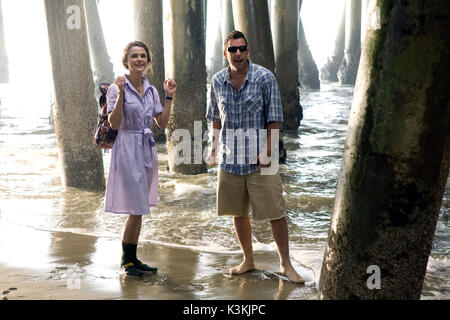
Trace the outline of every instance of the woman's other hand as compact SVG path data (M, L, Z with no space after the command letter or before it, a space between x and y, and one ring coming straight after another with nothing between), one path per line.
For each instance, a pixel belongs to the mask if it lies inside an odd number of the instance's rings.
M172 79L169 79L165 80L163 85L164 87L165 93L167 97L172 97L175 95L176 89L177 86L175 81Z

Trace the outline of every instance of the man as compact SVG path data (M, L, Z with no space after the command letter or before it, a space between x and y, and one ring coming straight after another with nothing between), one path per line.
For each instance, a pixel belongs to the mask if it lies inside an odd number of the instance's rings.
M224 54L230 66L214 75L211 82L211 93L206 118L212 121L213 135L213 147L206 161L212 166L219 157L220 167L218 172L217 207L219 216L227 215L232 216L237 237L244 255L244 260L241 264L230 269L230 274L241 274L255 269L252 244L252 232L248 209L252 206L252 218L256 220L270 220L273 236L278 248L280 260L280 271L291 281L297 283L305 282L292 266L289 255L289 246L288 229L283 204L281 180L278 170L273 174L263 174L262 171L271 166L270 158L274 159L278 139L272 138L272 133L277 132L283 119L279 90L274 75L268 70L248 60L249 50L244 33L234 30L228 36L224 44ZM223 152L216 148L219 139ZM260 134L263 128L267 134ZM252 143L257 141L257 147ZM238 139L243 135L244 139ZM260 152L264 144L264 150ZM258 149L259 155L255 154Z

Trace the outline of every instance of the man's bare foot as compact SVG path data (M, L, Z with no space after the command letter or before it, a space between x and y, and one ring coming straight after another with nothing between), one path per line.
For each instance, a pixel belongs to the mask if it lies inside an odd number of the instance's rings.
M251 271L255 269L254 263L246 260L245 260L239 265L229 269L231 275L232 274L239 275Z
M288 267L280 266L281 275L282 274L288 278L291 282L299 284L304 284L305 282L305 281L295 270L292 266L293 265L286 266Z

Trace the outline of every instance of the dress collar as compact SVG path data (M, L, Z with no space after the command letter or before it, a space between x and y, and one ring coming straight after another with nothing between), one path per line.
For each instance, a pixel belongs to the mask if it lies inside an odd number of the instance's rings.
M143 86L143 94L144 96L146 92L150 87L150 85L146 77L143 76L142 78ZM139 92L137 90L128 78L127 75L124 75L126 80L127 81L125 81L128 86L131 90L134 90L139 96Z

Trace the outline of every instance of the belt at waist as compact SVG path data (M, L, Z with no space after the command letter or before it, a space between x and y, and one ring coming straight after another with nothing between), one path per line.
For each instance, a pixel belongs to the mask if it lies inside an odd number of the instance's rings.
M138 130L129 130L123 129L119 130L119 134L141 134L143 135L144 157L144 161L145 167L150 168L153 166L152 159L153 148L152 147L156 146L156 143L154 139L152 130L149 128L144 128L146 129Z

